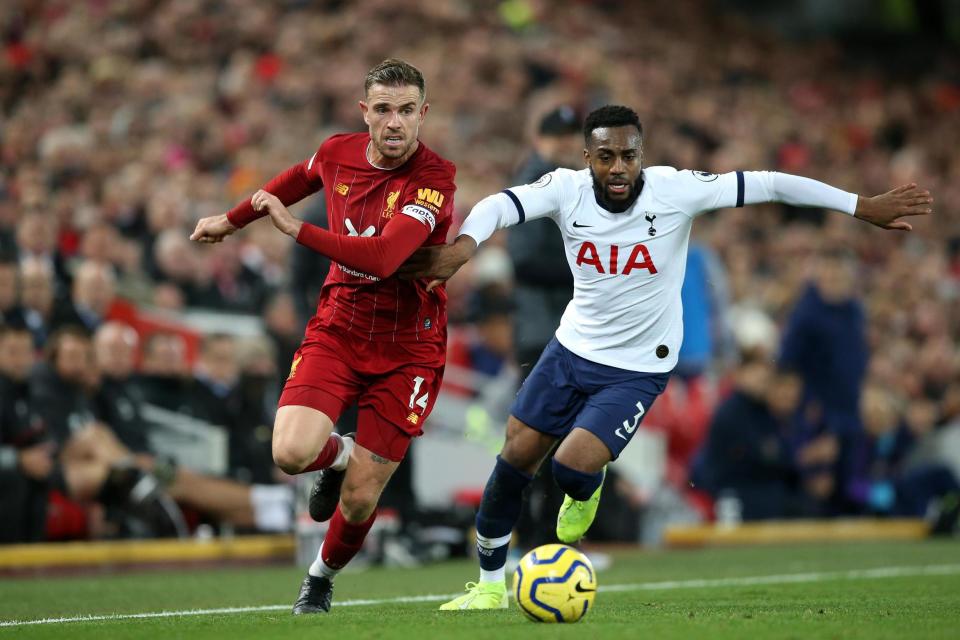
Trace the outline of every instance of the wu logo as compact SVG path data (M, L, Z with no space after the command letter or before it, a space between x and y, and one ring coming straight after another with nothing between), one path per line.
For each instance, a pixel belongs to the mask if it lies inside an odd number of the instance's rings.
M418 191L417 199L434 205L439 208L442 207L445 196L436 190L425 188L420 188Z
M629 438L636 429L641 419L645 412L641 402L637 401L636 406L639 412L634 415L632 422L628 419L623 421L622 428L616 429L615 434L628 442Z
M648 236L656 236L656 230L654 227L654 221L657 215L648 213L644 218L649 222L650 226L648 230Z
M352 222L349 218L345 218L345 225L348 232L348 236L353 236L368 237L374 235L375 231L376 231L374 226L370 226L360 233L355 229Z

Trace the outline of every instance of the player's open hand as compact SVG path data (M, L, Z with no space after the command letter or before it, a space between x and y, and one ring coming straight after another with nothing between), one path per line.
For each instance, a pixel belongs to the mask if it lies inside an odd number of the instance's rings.
M205 217L199 220L194 231L190 236L190 240L202 243L219 243L238 229L229 220L225 213L220 215Z
M912 225L900 218L909 216L926 215L931 214L933 199L929 191L919 189L915 183L900 186L886 193L871 197L859 197L856 210L855 217L859 218L885 229L908 231L912 231Z
M302 225L302 221L296 219L276 196L264 190L259 190L251 197L251 205L255 211L268 213L275 227L284 233L296 239Z
M458 271L462 265L466 263L476 250L476 242L469 236L464 235L457 238L454 244L425 247L418 250L398 269L397 274L403 279L409 279L432 278L427 287L427 292L443 283Z

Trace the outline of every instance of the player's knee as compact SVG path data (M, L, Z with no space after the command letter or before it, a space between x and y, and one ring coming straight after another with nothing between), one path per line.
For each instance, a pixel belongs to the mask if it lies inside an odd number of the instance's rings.
M554 458L552 464L552 469L555 481L565 494L578 501L584 501L590 498L602 482L603 476L602 472L587 473L573 469L563 464Z
M533 475L536 471L552 443L544 439L528 427L508 429L506 438L499 456L509 465L522 472Z
M311 462L309 454L304 451L293 443L282 440L274 440L272 450L274 463L284 472L291 475L299 473Z

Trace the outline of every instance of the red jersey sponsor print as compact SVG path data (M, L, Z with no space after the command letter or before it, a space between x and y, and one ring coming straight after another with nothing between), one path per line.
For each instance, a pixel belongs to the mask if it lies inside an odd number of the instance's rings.
M379 235L390 220L399 215L408 215L431 229L423 247L444 243L452 219L455 167L421 143L417 151L404 165L392 170L378 169L367 160L367 148L370 142L369 133L335 135L325 141L316 154L304 163L310 180L322 181L327 205L328 227L331 232L352 236L370 237ZM426 292L427 280L402 280L394 275L382 279L333 261L321 292L317 313L308 326L307 337L319 327L337 328L372 341L403 342L446 342L446 294L442 287Z

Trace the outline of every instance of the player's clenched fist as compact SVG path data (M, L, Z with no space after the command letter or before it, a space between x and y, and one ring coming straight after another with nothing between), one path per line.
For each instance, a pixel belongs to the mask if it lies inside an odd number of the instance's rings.
M266 191L261 189L254 194L251 199L251 205L255 211L268 213L275 227L284 233L294 238L298 236L302 222L294 217L278 198L274 195Z
M226 214L206 217L199 220L194 231L190 236L190 240L203 243L217 243L222 241L226 237L233 233L238 229L229 220Z

